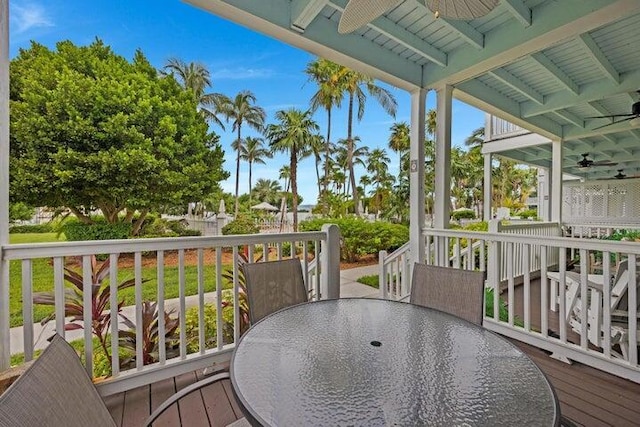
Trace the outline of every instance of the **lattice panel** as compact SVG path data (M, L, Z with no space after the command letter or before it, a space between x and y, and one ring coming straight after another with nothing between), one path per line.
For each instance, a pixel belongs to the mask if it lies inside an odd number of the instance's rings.
M640 224L640 179L628 179L624 180L615 180L565 183L563 187L563 222L586 224L594 223L601 224Z

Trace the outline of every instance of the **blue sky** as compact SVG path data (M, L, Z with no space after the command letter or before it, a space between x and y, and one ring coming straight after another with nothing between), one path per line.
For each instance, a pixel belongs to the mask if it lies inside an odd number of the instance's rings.
M161 68L171 57L202 63L212 72L213 91L232 96L242 90L250 90L256 95L258 104L266 110L268 123L274 122L275 111L292 107L306 109L316 88L302 71L315 56L227 21L177 0L76 0L52 1L10 0L10 49L12 57L17 55L19 48L28 47L31 39L53 48L57 41L68 39L79 45L89 44L98 36L118 54L130 59L139 47L155 67ZM410 121L410 98L408 92L380 83L391 91L398 101L398 111L395 119L389 116L372 100L367 104L363 121L354 125L354 134L361 138L361 144L373 148L386 148L392 160L389 172L397 174L397 156L388 149L389 128L396 121ZM454 100L453 109L453 145L461 145L473 129L484 126L484 114L479 110ZM305 159L300 165L298 183L299 192L306 203L315 203L317 193L313 159ZM279 155L265 164L253 167L253 183L259 178L278 179L278 170L289 161L284 155ZM225 151L225 170L235 173L235 157L230 147L233 135L215 127ZM332 141L346 136L346 107L333 113ZM248 192L248 166L241 164L240 192ZM314 117L321 127L321 133L326 135L326 113L318 111ZM222 186L224 190L233 193L235 176L231 176ZM435 96L431 91L427 98L427 108L435 108ZM255 136L255 132L243 128L243 136Z

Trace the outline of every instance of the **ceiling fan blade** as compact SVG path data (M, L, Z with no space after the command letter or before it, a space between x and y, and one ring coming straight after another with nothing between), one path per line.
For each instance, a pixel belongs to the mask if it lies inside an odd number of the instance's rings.
M343 12L338 25L338 33L343 34L350 33L375 19L399 4L401 0L350 0Z
M625 119L606 124L592 129L590 130L595 130L599 129L616 124L621 123L632 120L633 119L638 116L636 116L635 115Z
M605 161L595 161L590 165L593 166L613 166L618 164L617 162Z
M623 117L627 117L635 115L632 113L628 113L630 114L618 114L602 116L597 116L585 117L585 119L593 119L608 118Z

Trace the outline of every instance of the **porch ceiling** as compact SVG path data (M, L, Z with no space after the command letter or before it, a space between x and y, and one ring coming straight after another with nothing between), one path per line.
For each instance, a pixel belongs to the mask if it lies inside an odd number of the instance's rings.
M551 139L564 139L566 149L565 165L571 165L581 158L579 153L590 152L596 160L616 160L620 165L592 172L611 177L609 169L624 169L628 175L640 174L640 126L634 128L627 122L596 129L608 123L607 119L588 119L592 116L630 113L632 104L640 98L640 25L640 0L502 0L489 15L469 21L457 21L434 17L422 0L399 0L398 5L366 26L346 35L337 34L338 23L347 0L184 0L198 7L311 52L367 73L374 77L404 89L435 88L447 83L455 88L454 96L487 112ZM531 164L548 165L551 157L550 145L508 152Z

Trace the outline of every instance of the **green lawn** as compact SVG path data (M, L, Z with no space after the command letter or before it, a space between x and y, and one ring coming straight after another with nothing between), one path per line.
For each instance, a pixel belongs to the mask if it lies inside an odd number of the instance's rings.
M57 233L18 233L14 234L9 235L10 244L16 244L39 243L50 242L63 241L65 240L64 233L57 237Z
M22 282L21 261L10 261L10 321L11 327L23 325L22 308ZM51 259L37 259L32 262L33 292L53 291L53 267ZM149 280L143 283L143 299L153 301L157 300L157 272L156 267L142 267L142 278ZM165 298L175 298L179 296L179 274L177 266L165 266L164 272L165 288ZM11 234L11 243L28 243L56 241L56 233L48 233L44 234ZM197 266L185 266L185 281L186 295L193 295L197 293ZM204 269L205 291L210 292L215 290L215 278L216 274L214 265L208 265ZM33 305L34 322L38 322L53 312L53 306ZM118 300L124 300L126 305L135 305L135 291L133 287L119 292ZM120 282L134 277L134 269L131 267L118 269L118 277ZM231 283L223 283L225 289L232 288Z

